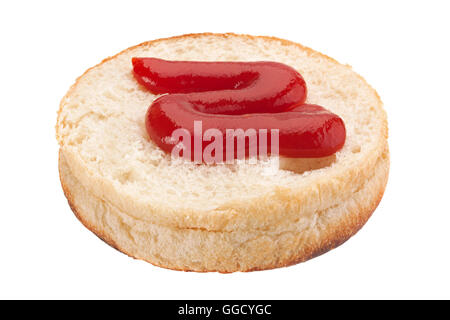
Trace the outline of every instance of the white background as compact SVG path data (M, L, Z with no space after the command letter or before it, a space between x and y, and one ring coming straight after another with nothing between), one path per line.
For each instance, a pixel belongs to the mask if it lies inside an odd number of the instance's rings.
M0 298L109 298L206 299L377 298L450 298L450 266L449 153L450 107L449 54L450 8L446 1L231 1L90 1L1 1L0 8L1 171L0 230ZM299 42L353 66L380 94L388 114L390 132L391 172L385 195L374 215L360 232L339 248L303 264L271 271L229 274L205 274L170 271L128 257L109 247L81 225L71 212L60 187L57 169L57 146L54 129L59 101L77 76L106 57L143 41L182 34L208 32L232 32L275 36Z

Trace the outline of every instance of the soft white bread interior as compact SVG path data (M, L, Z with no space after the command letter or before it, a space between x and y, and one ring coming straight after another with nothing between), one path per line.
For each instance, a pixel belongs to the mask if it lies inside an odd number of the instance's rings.
M380 200L387 180L389 164L386 116L377 93L350 68L308 48L280 39L227 34L199 34L152 41L130 48L92 68L78 79L61 102L56 129L60 148L60 169L63 188L73 209L84 224L109 243L128 254L164 267L184 270L229 272L264 269L287 265L304 260L334 247L347 239L363 225ZM144 127L144 116L148 107L156 97L138 84L133 77L131 60L133 56L156 57L172 60L249 61L267 60L285 63L297 69L305 78L308 88L308 103L320 104L343 118L347 131L347 141L342 149L323 168L296 173L296 160L289 159L262 161L255 165L243 162L232 165L211 166L174 162L149 139Z

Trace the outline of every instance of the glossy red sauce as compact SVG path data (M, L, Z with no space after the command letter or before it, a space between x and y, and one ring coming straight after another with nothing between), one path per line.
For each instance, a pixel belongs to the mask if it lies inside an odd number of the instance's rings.
M300 74L294 69L284 64L273 62L210 62L168 61L155 58L132 58L135 79L154 94L170 93L158 98L152 103L147 112L145 121L148 134L157 145L166 152L171 152L175 144L169 138L176 129L185 128L191 135L192 160L194 156L195 135L203 134L207 129L218 129L223 135L224 156L231 151L237 159L236 145L233 151L226 147L226 129L256 129L279 130L279 156L308 158L330 156L344 146L346 134L344 122L340 117L317 105L304 104L307 93L306 83ZM194 121L202 121L202 132L194 132ZM267 152L271 153L270 133L267 142ZM211 141L203 141L201 150L205 149ZM248 156L249 143L246 143L246 156Z

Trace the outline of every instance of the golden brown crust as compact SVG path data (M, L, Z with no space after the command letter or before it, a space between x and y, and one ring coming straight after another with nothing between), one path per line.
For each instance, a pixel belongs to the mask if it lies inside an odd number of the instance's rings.
M195 266L187 267L182 267L176 263L164 264L156 261L151 258L142 256L142 253L132 253L114 239L105 230L104 226L98 225L88 221L90 212L83 212L77 204L77 195L73 194L66 180L70 173L64 163L61 152L59 158L59 168L61 184L65 195L71 208L75 215L83 225L112 247L128 256L146 261L156 266L179 271L214 272L229 273L239 271L244 272L265 270L288 266L300 263L309 260L337 247L346 241L355 234L368 220L378 205L383 195L387 181L387 176L389 157L387 149L379 165L381 172L379 177L374 176L373 179L381 178L380 182L374 184L378 190L362 190L366 193L372 193L375 195L368 204L360 203L355 207L358 209L347 213L338 219L338 223L329 225L324 229L319 230L320 236L315 238L311 241L302 243L302 247L291 247L290 249L296 251L292 258L277 261L268 265L260 266L236 265L230 264L224 268L222 264L218 267L196 268ZM171 230L187 242L191 240L184 235L182 230ZM261 252L248 252L248 254L256 255L265 253L266 248L258 246L255 248ZM195 230L198 234L199 238L205 238L204 233L219 233L203 230ZM173 239L167 238L169 244ZM224 260L228 257L224 255Z

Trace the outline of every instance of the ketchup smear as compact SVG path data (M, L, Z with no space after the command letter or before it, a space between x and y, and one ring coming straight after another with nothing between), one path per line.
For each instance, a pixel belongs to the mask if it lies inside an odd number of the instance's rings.
M151 139L164 151L170 153L175 145L170 138L175 129L185 128L190 134L192 161L195 155L194 142L196 135L202 135L207 129L217 129L222 133L224 161L228 153L233 152L234 159L239 157L235 146L227 149L226 136L227 129L256 129L279 130L279 148L278 152L280 156L299 158L313 158L329 156L341 149L345 142L346 132L343 119L318 105L305 104L307 90L305 81L296 70L284 64L273 62L212 62L170 61L154 58L135 58L132 61L136 80L154 94L170 93L156 98L147 111L145 122L147 131ZM194 121L202 121L202 132L194 132ZM271 154L271 134L267 135L267 153ZM201 152L212 142L202 140ZM245 143L245 153L248 157L250 143Z

